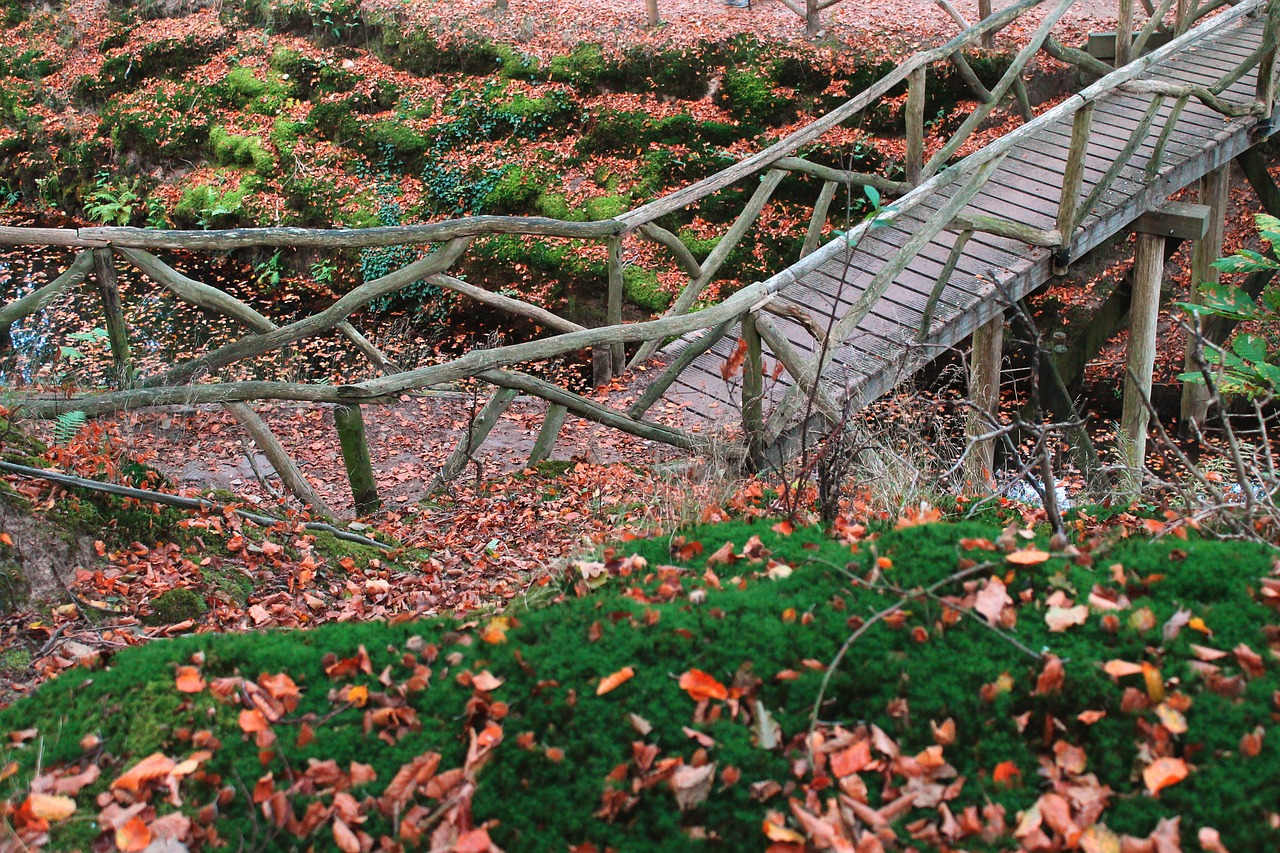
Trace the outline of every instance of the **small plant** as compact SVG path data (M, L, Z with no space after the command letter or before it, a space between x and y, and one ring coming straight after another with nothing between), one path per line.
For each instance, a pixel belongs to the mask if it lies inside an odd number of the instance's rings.
M338 269L336 263L329 259L323 259L312 264L310 268L310 272L312 276L317 283L328 285L335 280Z
M85 213L91 220L109 225L126 226L131 220L135 210L143 200L129 184L112 182L108 172L102 171L96 175L95 189L88 195Z

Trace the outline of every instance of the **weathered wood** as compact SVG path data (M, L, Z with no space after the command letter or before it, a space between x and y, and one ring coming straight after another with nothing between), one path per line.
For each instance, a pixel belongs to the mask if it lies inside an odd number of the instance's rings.
M918 184L922 176L924 151L924 110L926 94L927 67L923 66L912 71L908 78L908 96L905 108L905 130L906 146L904 170L907 183L914 186Z
M124 317L115 265L111 249L93 249L94 269L105 317L105 325L118 384L122 386L130 383L133 372L130 351L128 328Z
M1157 95L1132 133L1129 141L1111 163L1101 180L1096 183L1076 213L1076 220L1071 231L1080 225L1091 212L1104 193L1109 189L1121 171L1128 165L1134 154L1145 140L1149 130L1163 103L1163 96Z
M774 169L765 176L742 211L703 262L701 275L688 284L663 317L674 317L687 313L694 305L697 299L732 251L743 238L762 211L786 173L782 170ZM660 342L655 340L646 343L640 347L629 366L634 366L647 360L657 348Z
M558 404L549 404L538 435L536 439L529 458L529 465L533 466L549 458L554 448L568 411L565 406Z
M1086 52L1078 49L1063 45L1056 38L1049 36L1043 46L1044 51L1057 60L1075 65L1083 72L1096 77L1105 77L1114 70L1110 65Z
M1189 101L1189 96L1183 96L1176 99L1170 114L1165 121L1153 151L1144 170L1144 179L1150 181L1158 175L1164 163L1165 154L1174 132L1177 128L1183 112Z
M729 318L714 326L707 329L696 339L686 344L676 357L664 370L657 379L649 384L628 413L631 418L639 419L657 402L676 379L693 363L696 358L706 352L726 334L736 319Z
M374 300L395 292L419 280L442 272L449 267L462 255L471 240L467 238L452 241L435 252L404 267L355 288L321 311L283 327L274 328L233 342L175 367L142 383L146 387L156 387L183 382L203 373L211 373L234 362L264 354L296 341L328 330Z
M1208 212L1206 232L1194 245L1192 251L1190 286L1187 301L1194 304L1201 302L1200 283L1216 283L1220 281L1220 271L1212 264L1222 253L1225 231L1225 221L1230 189L1230 166L1226 165L1208 173L1201 179L1199 187L1199 200ZM1180 412L1180 430L1184 437L1195 435L1204 424L1207 414L1210 395L1207 387L1202 383L1183 382ZM1201 355L1199 351L1203 329L1200 316L1194 314L1184 319L1192 327L1185 346L1184 371L1198 372Z
M1150 15L1149 19L1133 42L1132 47L1132 54L1140 56L1145 52L1146 47L1150 42L1154 47L1159 45L1158 38L1163 38L1165 43L1173 38L1172 34L1164 32L1157 36L1157 28L1163 26L1163 20L1171 7L1173 0L1163 0L1160 4Z
M815 377L812 370L806 366L805 360L782 331L766 317L756 315L756 330L778 360L800 388L808 400L812 400L828 424L834 424L841 417L841 407L829 389L815 382Z
M390 226L360 229L314 229L282 227L196 231L144 229L119 227L95 227L79 229L80 246L86 241L120 247L154 250L226 250L251 247L304 248L337 249L441 243L491 234L516 234L583 239L604 238L620 233L623 226L616 220L589 222L570 222L537 217L476 216L421 225Z
M278 474L283 485L318 517L330 520L338 517L337 513L320 497L266 422L251 406L242 402L228 402L222 404L224 409L231 414L244 429Z
M1064 273L1070 260L1070 248L1075 235L1078 219L1077 213L1095 104L1089 100L1074 113L1071 140L1063 173L1062 189L1056 225L1062 240L1062 248L1055 257L1054 268L1055 275Z
M1155 352L1160 290L1164 267L1164 238L1155 234L1138 233L1135 254L1134 284L1130 310L1130 325L1127 349L1127 373L1124 385L1123 409L1120 424L1125 463L1129 471L1128 489L1135 494L1140 491L1150 411L1142 401L1150 399Z
M639 228L638 233L643 237L668 249L672 254L683 271L692 279L698 278L702 273L701 265L683 241L676 235L655 223L649 223Z
M610 346L598 346L593 348L591 352L592 366L592 381L593 387L600 388L613 380L613 357L610 342Z
M245 303L214 287L184 276L146 251L117 246L115 250L155 283L169 290L180 299L193 305L233 319L255 332L269 332L278 328L276 324Z
M1124 84L1118 88L1131 93L1141 95L1159 95L1165 97L1180 98L1193 97L1210 108L1228 117L1239 117L1251 115L1264 115L1264 105L1260 102L1245 104L1238 104L1220 98L1208 87L1184 84L1175 84L1157 80L1135 80Z
M965 468L969 488L977 490L989 490L995 482L993 477L995 440L978 438L991 431L999 401L1001 372L1003 355L1004 318L999 314L977 329L972 336L972 346L969 363L968 401L972 408L967 417L966 431L970 442Z
M953 230L968 231L979 231L1017 240L1032 246L1057 247L1063 245L1063 235L1055 229L1044 229L998 217L970 213L957 216L950 225Z
M831 181L850 186L870 186L885 194L902 195L911 189L911 185L906 182L891 180L880 175L840 169L835 168L797 157L784 157L772 165L775 169L806 174L827 181Z
M622 304L624 292L622 238L613 237L608 240L607 269L607 281L606 325L613 326L622 324ZM624 345L620 342L614 342L610 348L613 372L619 374L625 369L625 354Z
M1114 32L1089 33L1086 42L1085 52L1094 59L1105 64L1113 62L1117 59L1117 38ZM1153 32L1144 44L1143 48L1155 49L1168 43L1174 36L1165 33ZM1143 50L1137 49L1137 41L1141 36L1140 31L1136 36L1131 33L1131 44L1130 51L1132 56L1143 56Z
M802 307L795 305L787 305L775 300L771 302L767 302L760 306L759 310L780 317L787 318L802 326L805 330L816 342L819 347L827 345L827 338L826 331L812 315ZM760 326L759 320L757 316L757 326Z
M661 23L657 0L646 0L647 22L650 27L658 27Z
M565 319L541 307L515 298L492 292L444 273L440 273L426 278L428 282L464 295L482 304L499 309L531 321L546 328L561 332L580 331L586 327Z
M991 93L981 82L961 50L957 50L950 55L949 59L963 80L980 100L985 103L993 101ZM969 22L949 0L935 0L936 4L955 20L961 31L967 30L972 26Z
M1239 154L1236 159L1263 209L1270 215L1280 217L1280 190L1269 174L1266 158L1255 148L1250 148Z
M1166 202L1162 206L1139 217L1133 224L1134 231L1185 240L1201 240L1207 233L1212 212L1208 205L1184 202Z
M457 446L437 475L429 491L434 491L445 482L453 480L463 471L468 463L474 461L474 454L481 446L518 394L517 390L506 388L499 388L474 415L467 428L463 430Z
M1041 23L1027 45L1020 50L999 82L992 90L993 99L991 103L981 104L970 114L942 148L933 155L923 169L922 177L931 177L942 167L987 117L1008 91L1032 57L1037 53L1054 25L1076 0L1060 0Z
M992 0L978 0L978 16L981 21L985 21L991 18L993 13L992 4ZM994 34L997 30L993 29L984 33L980 38L980 43L983 48L991 49L995 47L994 40Z
M931 292L925 307L922 320L916 337L917 341L923 341L929 334L938 302L958 264L966 246L974 233L972 229L964 229L957 237L946 261Z
M640 437L688 450L709 450L712 446L712 441L677 428L632 419L594 401L568 391L548 382L517 371L490 369L476 374L478 378L495 385L508 388L543 399L550 403L566 406L569 411L588 420Z
M77 254L68 268L51 282L19 299L10 302L0 307L0 331L7 333L13 323L37 313L69 289L77 286L83 282L94 266L94 257L92 251L82 251Z
M745 343L741 397L742 423L747 462L754 469L759 469L764 443L763 396L763 363L761 339L756 327L755 314L748 313L743 315L741 322L742 339Z
M357 405L339 405L334 408L334 418L344 463L353 497L355 510L358 515L366 515L377 510L382 505L377 493L375 476L372 468L361 407Z
M822 232L827 220L830 206L834 198L835 192L840 185L836 181L826 180L823 185L816 200L800 255L802 259L817 249L822 239Z
M109 243L100 240L96 241L84 239L78 230L72 229L34 228L9 226L0 226L0 245L28 245L61 246L88 248L106 247Z
M335 327L346 338L380 371L388 375L400 372L401 368L348 321L343 321Z
M1119 0L1117 27L1115 43L1115 67L1121 67L1126 65L1133 59L1132 46L1133 8L1135 0Z

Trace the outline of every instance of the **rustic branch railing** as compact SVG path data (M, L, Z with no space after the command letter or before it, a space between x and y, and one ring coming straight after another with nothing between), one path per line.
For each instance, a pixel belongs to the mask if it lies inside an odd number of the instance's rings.
M533 456L546 456L566 411L645 438L684 448L704 448L710 438L645 416L691 362L738 326L746 343L747 374L742 384L744 456L758 462L765 445L776 440L809 396L829 419L837 416L843 401L821 379L836 347L852 332L921 249L945 229L962 233L924 309L920 339L930 330L939 298L969 237L979 231L1057 249L1060 264L1069 262L1074 233L1096 208L1157 123L1168 98L1176 102L1162 124L1148 172L1157 171L1172 128L1190 98L1225 116L1271 117L1278 0L1244 2L1193 29L1193 24L1224 4L1178 3L1174 41L1113 71L1089 55L1057 43L1050 32L1075 0L1056 0L997 84L988 91L977 79L963 54L1048 0L1021 0L936 47L918 53L842 106L724 171L603 222L569 222L537 217L479 216L422 225L364 229L261 228L199 231L164 231L130 228L35 229L0 227L0 245L64 246L81 249L68 269L49 284L0 308L0 330L33 314L96 271L120 384L118 390L59 398L14 395L10 402L28 417L49 418L74 410L96 415L165 404L294 400L337 405L353 488L364 508L376 502L367 474L368 454L347 441L363 443L359 406L389 401L404 393L475 377L499 389L443 474L458 472L516 391L545 399L550 407ZM336 250L406 245L432 247L432 252L402 268L361 284L318 313L282 326L216 287L189 278L152 253L156 251L223 251L252 247ZM871 225L866 222L820 248L834 194L841 187L870 187L897 198L884 216L911 212L932 196L951 194L881 269L827 331L806 315L796 323L817 341L815 356L803 356L761 311L786 314L774 301L780 291L855 247ZM553 333L550 337L471 352L441 364L402 370L350 323L351 314L422 279L533 322ZM474 239L491 235L598 241L606 251L606 326L589 329L525 301L487 291L451 274ZM112 299L115 258L122 258L181 301L238 322L246 335L154 375L135 375L129 356L127 327L117 299ZM1046 229L965 210L1013 148L1039 128L1068 117L1073 126L1055 229ZM690 314L735 247L746 237L783 181L795 176L822 181L797 263L764 281L749 285L716 304ZM826 166L796 155L802 148L850 121L905 85L905 157L892 174L868 174ZM341 385L259 381L206 381L222 370L334 329L346 337L382 375ZM630 365L644 361L669 339L696 336L624 412L511 368L527 363L591 349L598 384L623 370L627 344L638 345ZM1021 74L1040 51L1105 77L1042 115L957 163L949 164L987 117L1011 92L1020 101ZM1210 85L1182 85L1139 78L1153 65L1225 22L1262 11L1267 15L1266 36L1258 49ZM665 249L688 283L662 319L622 324L624 242L639 236ZM1120 91L1151 100L1135 134L1082 201L1085 154L1090 137L1094 102ZM737 217L707 256L700 259L660 220L753 179L757 184ZM930 65L954 63L980 104L947 141L932 141L923 118ZM762 344L778 359L790 385L782 403L766 418L760 379ZM1163 0L1135 40L1123 25L1116 51L1140 52L1173 4ZM1253 68L1261 69L1256 100L1244 104L1223 94ZM1133 19L1133 0L1120 0L1121 19ZM965 21L947 0L937 0L962 25Z

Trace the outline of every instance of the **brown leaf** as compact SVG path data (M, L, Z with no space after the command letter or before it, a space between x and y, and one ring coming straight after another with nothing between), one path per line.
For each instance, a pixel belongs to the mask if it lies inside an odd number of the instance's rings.
M335 817L333 823L332 829L335 843L343 853L361 853L361 845L359 839L342 819Z
M194 666L178 666L176 677L176 689L183 693L199 693L205 689L206 683L198 668Z
M1005 607L1013 603L1007 592L1005 585L997 578L988 578L982 589L978 592L974 605L974 610L981 614L993 625L998 625L1001 613Z
M1153 762L1143 770L1143 779L1149 792L1154 795L1164 788L1184 780L1190 771L1182 759L1171 757L1162 757Z
M150 829L140 816L135 815L116 829L115 836L116 847L123 853L140 853L150 845L152 840L152 833Z
M71 797L32 792L26 800L26 807L37 817L43 820L54 822L64 820L76 811L76 803Z
M1261 677L1266 673L1262 658L1245 643L1241 643L1233 649L1237 662L1250 677Z
M1071 627L1085 624L1089 611L1087 605L1078 605L1070 608L1058 607L1049 607L1045 615L1045 621L1051 632L1062 632Z
M157 752L143 759L123 774L112 783L111 788L137 793L150 782L167 777L175 766L175 762L164 754Z
M676 798L680 811L690 811L708 798L715 778L716 763L709 763L699 767L683 764L676 769L669 782Z
M1014 551L1006 555L1006 560L1014 565L1025 566L1037 565L1045 562L1051 558L1051 553L1033 548Z

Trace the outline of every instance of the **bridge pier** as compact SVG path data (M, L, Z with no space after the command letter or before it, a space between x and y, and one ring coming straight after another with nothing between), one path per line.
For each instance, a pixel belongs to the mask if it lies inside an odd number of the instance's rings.
M1225 228L1225 216L1230 186L1229 178L1230 163L1206 174L1199 183L1199 202L1209 208L1208 228L1204 237L1193 245L1189 302L1200 303L1199 284L1206 282L1218 283L1221 274L1212 264L1222 253ZM1183 384L1180 417L1180 430L1184 436L1194 435L1203 425L1207 414L1209 395L1207 385L1187 382ZM1185 353L1184 369L1189 372L1198 370L1198 350L1201 344L1203 326L1201 317L1192 316L1187 321L1196 334L1188 334Z
M969 369L968 393L971 406L966 425L968 439L972 444L966 462L965 476L968 484L976 490L990 487L993 483L995 439L978 439L992 428L993 420L989 417L994 415L999 402L1000 382L1003 354L1004 316L1000 313L973 332Z

